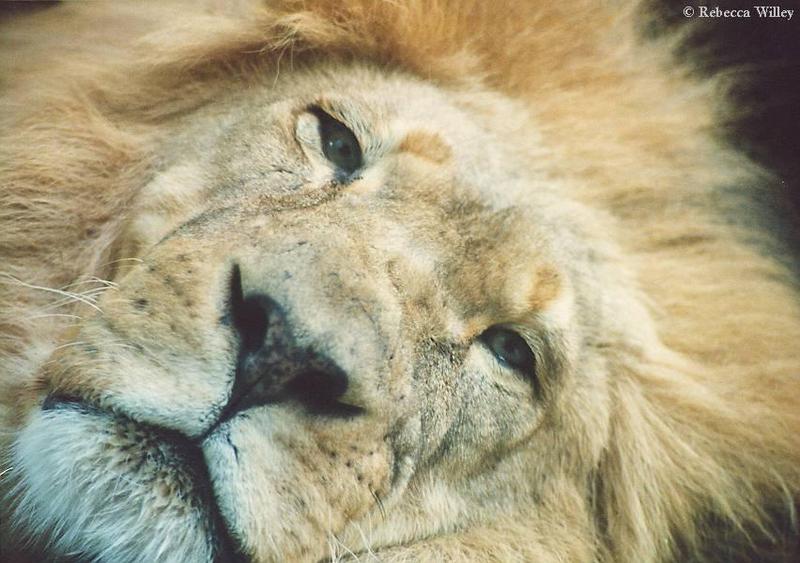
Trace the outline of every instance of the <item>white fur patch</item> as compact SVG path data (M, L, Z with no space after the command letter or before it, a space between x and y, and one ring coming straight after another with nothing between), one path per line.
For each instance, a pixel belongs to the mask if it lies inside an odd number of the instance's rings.
M122 469L127 463L124 450L118 448L121 430L107 417L69 408L62 408L52 411L36 411L14 444L12 478L17 481L10 497L15 499L14 516L16 525L33 538L49 537L50 548L63 555L83 554L95 557L97 561L120 563L146 561L171 563L210 561L212 556L206 517L202 508L192 505L178 492L163 490L170 477L147 470L134 471Z

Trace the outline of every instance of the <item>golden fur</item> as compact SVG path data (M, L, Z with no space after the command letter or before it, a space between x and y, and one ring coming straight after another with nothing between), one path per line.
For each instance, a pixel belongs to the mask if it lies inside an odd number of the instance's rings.
M597 278L597 287L570 286L577 294L610 291L605 307L619 316L607 325L585 325L581 342L588 362L598 362L597 390L555 394L551 427L582 438L567 448L555 434L549 449L564 456L547 460L546 467L561 471L513 494L518 511L483 509L473 523L455 515L475 508L456 508L444 500L432 535L416 535L413 512L396 509L401 537L352 549L365 559L372 548L379 560L624 561L629 562L792 556L794 507L800 492L800 298L794 256L766 228L771 218L756 203L769 197L770 175L717 140L715 126L735 113L726 103L722 81L695 79L671 58L677 38L645 41L638 35L644 11L630 4L583 2L266 2L264 5L156 6L135 14L114 4L77 6L76 3L5 23L18 34L7 40L21 58L1 59L20 79L3 83L2 142L0 143L0 473L10 502L3 502L1 527L8 519L24 477L15 470L11 446L50 388L47 377L62 378L60 385L91 397L88 375L45 375L82 322L51 314L89 316L104 288L138 280L135 260L157 242L166 229L141 225L142 217L170 216L170 228L192 217L191 192L136 203L140 190L161 168L155 151L174 130L219 99L236 99L237 92L277 84L320 64L333 68L367 64L370 73L412 77L459 99L478 121L508 137L522 162L542 167L543 181L559 186L554 221L575 222L576 237L595 241L592 252L624 294L618 301L606 278ZM462 282L453 298L514 318L551 306L570 284L544 259L525 273L500 248L497 268L482 263L458 266ZM434 134L412 132L399 144L419 168L447 166L453 157L449 146ZM58 64L47 62L61 46L58 39L71 21L108 21L113 33L96 42L89 32ZM516 286L508 303L481 305L487 289L516 284L516 274L536 281ZM508 98L532 115L515 123L496 105ZM348 551L296 551L295 557L346 557ZM3 528L3 543L18 543L25 529ZM422 209L439 208L428 193L414 194ZM486 328L479 314L465 334ZM140 30L156 30L129 49ZM266 561L269 548L247 544ZM43 541L59 531L34 529ZM111 298L101 305L107 315L116 308ZM448 498L448 492L425 493L428 499ZM215 274L199 261L198 270Z

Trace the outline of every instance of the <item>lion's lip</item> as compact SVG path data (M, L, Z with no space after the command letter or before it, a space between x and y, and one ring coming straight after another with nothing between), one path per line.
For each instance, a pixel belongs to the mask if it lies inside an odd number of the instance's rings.
M54 410L58 408L73 408L77 410L90 411L95 411L100 410L92 406L88 403L75 396L66 394L48 394L42 404L41 409L44 411Z
M227 522L221 514L202 451L196 443L177 431L133 421L153 435L162 443L169 445L173 455L195 482L196 490L201 491L201 502L207 507L214 547L214 563L249 563L250 559L243 551L228 526ZM65 394L50 394L44 399L41 408L44 412L60 409L70 409L89 414L103 415L114 420L124 419L132 421L129 417L107 411L76 396Z

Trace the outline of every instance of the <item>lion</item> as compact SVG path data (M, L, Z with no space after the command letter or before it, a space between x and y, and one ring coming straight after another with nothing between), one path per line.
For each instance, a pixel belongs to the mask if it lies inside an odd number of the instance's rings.
M648 9L635 3L268 0L263 2L69 3L10 15L4 25L0 216L0 354L0 538L3 561L206 562L332 561L525 561L550 562L789 561L798 556L795 510L800 489L800 290L796 253L773 227L779 219L768 205L776 179L721 140L718 125L741 111L726 98L727 78L700 76L674 56L679 36L643 37Z

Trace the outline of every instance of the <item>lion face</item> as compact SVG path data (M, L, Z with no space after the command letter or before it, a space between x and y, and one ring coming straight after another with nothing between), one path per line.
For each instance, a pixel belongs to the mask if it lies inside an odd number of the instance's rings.
M564 202L557 180L547 175L547 153L530 118L512 103L485 93L457 94L367 67L331 67L298 72L222 99L184 121L179 132L163 140L164 161L138 197L117 249L115 284L42 369L39 392L20 413L22 428L13 448L17 524L37 537L51 537L50 550L116 561L311 560L398 545L503 517L529 522L563 482L582 483L606 441L608 418L603 364L591 346L615 335L608 307L635 318L638 310L624 299L587 290L593 277L611 275L592 258L609 251L586 243L586 210ZM635 327L640 335L648 330L644 320ZM622 276L606 287L624 287Z

